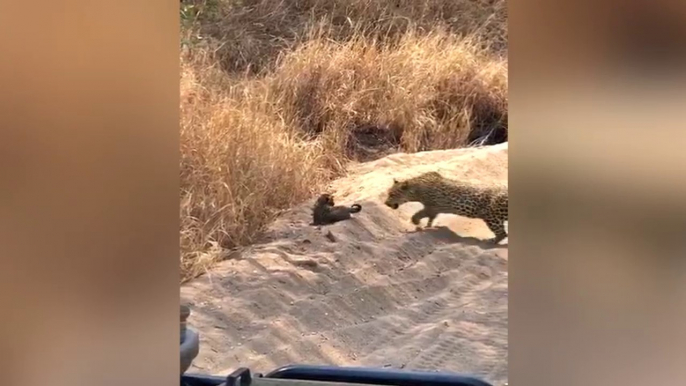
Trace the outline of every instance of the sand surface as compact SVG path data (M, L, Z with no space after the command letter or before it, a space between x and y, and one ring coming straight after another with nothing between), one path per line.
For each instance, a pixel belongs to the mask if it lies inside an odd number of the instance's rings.
M282 215L269 229L264 243L250 247L216 266L209 273L181 287L181 297L192 309L189 325L201 334L200 354L188 371L224 375L243 365L257 372L266 372L283 365L298 363L388 367L459 372L477 375L497 386L507 382L507 339L508 271L507 238L497 247L492 247L482 241L493 236L483 222L450 215L438 215L433 228L417 231L408 219L422 204L408 203L395 211L383 206L384 193L394 178L408 178L427 171L436 170L449 177L471 180L475 183L507 185L507 143L490 147L392 155L376 161L354 166L347 177L333 183L330 189L338 204L360 203L364 208L354 219L323 227L310 227L312 202L308 202Z

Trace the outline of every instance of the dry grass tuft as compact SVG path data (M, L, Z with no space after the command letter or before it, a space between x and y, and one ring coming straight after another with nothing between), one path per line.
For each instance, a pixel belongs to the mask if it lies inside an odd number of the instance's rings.
M504 1L468 0L292 0L288 1L248 0L217 1L182 3L181 103L181 264L183 281L201 273L229 249L254 242L264 227L282 210L309 198L328 181L344 172L348 160L375 157L395 150L414 151L463 147L477 134L507 127L506 5Z

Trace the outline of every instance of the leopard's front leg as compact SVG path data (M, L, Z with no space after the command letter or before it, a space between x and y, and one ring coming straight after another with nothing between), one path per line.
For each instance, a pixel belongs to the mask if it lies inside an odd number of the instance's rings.
M437 216L436 212L430 208L425 207L417 212L412 216L411 220L413 224L418 226L420 222L423 218L428 218L427 227L431 227L434 221Z

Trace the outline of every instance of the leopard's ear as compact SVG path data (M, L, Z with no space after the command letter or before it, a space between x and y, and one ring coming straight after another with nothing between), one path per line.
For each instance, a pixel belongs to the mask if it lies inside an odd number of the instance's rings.
M397 179L393 178L393 184L398 184L399 182Z
M400 189L403 190L407 190L409 187L409 185L407 181L404 181L399 183L400 185Z

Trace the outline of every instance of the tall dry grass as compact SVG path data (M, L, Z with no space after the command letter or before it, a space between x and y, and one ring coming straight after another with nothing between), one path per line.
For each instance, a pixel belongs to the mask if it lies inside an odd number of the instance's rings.
M181 80L181 264L183 281L200 273L232 248L254 242L264 228L280 211L311 197L328 181L344 172L347 162L360 156L361 145L411 151L464 147L471 132L507 125L506 7L504 1L430 0L312 0L306 1L236 0L194 3L182 3L182 15L186 23L182 29Z

